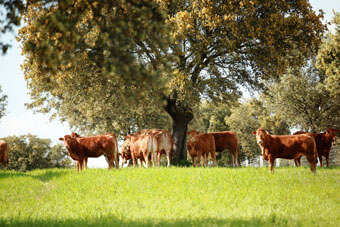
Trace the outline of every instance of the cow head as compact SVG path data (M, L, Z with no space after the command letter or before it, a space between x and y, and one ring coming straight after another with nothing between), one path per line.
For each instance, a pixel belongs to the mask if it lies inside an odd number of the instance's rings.
M256 135L256 141L259 146L260 146L262 153L263 156L264 154L264 142L265 136L269 134L269 132L263 129L260 128L255 131L252 131L252 134Z
M327 137L329 137L332 141L333 142L336 138L336 137L338 130L332 128L328 128L325 133Z
M195 130L191 130L187 132L188 137L191 138L196 136L199 135L199 132Z
M72 145L76 143L77 143L76 139L71 137L70 135L65 135L64 138L59 138L59 140L64 142L65 147L69 150Z
M124 141L121 147L121 152L122 164L126 164L129 159L131 159L131 152L130 148L131 142L131 138L130 136L126 136Z

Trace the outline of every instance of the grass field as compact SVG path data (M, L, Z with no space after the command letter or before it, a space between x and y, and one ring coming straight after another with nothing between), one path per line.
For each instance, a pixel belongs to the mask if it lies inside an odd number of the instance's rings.
M148 169L130 168L109 171L106 169L89 169L80 173L76 173L75 169L60 169L38 170L25 173L9 171L0 171L0 225L27 226L89 226L151 226L155 225L168 226L340 226L340 168L324 169L317 169L317 174L313 175L308 168L281 167L276 169L274 174L269 173L267 168L155 168Z

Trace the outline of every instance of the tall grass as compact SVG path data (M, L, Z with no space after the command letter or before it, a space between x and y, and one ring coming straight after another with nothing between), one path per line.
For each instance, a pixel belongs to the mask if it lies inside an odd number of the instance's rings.
M77 174L75 170L61 169L37 170L26 173L7 171L0 171L0 225L52 226L56 225L77 226L99 225L110 226L148 226L152 225L173 226L327 226L340 226L340 168L326 169L317 169L317 175L312 174L308 168L286 168L276 168L274 174L269 173L267 168L155 168L148 169L140 168L126 168L118 170L90 169Z

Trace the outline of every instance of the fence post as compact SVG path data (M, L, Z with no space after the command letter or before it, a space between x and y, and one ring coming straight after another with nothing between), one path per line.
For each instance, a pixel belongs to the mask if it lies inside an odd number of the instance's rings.
M262 154L259 158L260 162L260 167L263 167L263 159Z
M278 159L280 158L276 159L276 167L279 167L280 165L280 159Z

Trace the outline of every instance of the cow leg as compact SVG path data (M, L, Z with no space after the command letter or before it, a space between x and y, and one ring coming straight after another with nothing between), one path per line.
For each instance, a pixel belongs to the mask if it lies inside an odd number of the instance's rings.
M87 169L88 157L85 157L84 160L84 169Z
M136 166L136 157L134 152L131 152L131 157L133 164L134 169Z
M311 171L314 173L316 173L316 160L314 156L308 156L310 157L306 157L310 165Z
M295 159L294 160L295 166L297 167L301 165L301 156Z
M322 162L322 155L318 155L320 163L320 167L322 168L323 167Z
M204 153L203 156L203 164L204 168L208 166L207 165L208 153Z
M160 152L158 152L157 155L157 166L160 166L160 162L162 153Z
M76 171L79 172L80 167L80 163L79 162L81 161L76 161Z
M216 165L216 154L213 150L213 152L211 152L211 158L213 162L213 167L217 166Z
M192 156L191 155L192 163L193 167L195 167L195 158Z
M274 173L274 164L275 158L270 157L269 159L270 169L271 172Z
M115 156L115 165L116 169L119 169L119 156L117 152L114 156Z
M80 167L80 171L84 170L83 169L84 159L80 159L79 162Z
M326 167L329 167L329 153L325 155L326 163Z
M146 163L146 168L150 167L149 166L149 161L148 154L145 154L144 152L143 157L144 155L144 159Z
M197 166L200 167L201 154L198 154L197 159Z
M167 167L170 167L170 155L171 151L169 150L170 151L166 151L167 163Z

